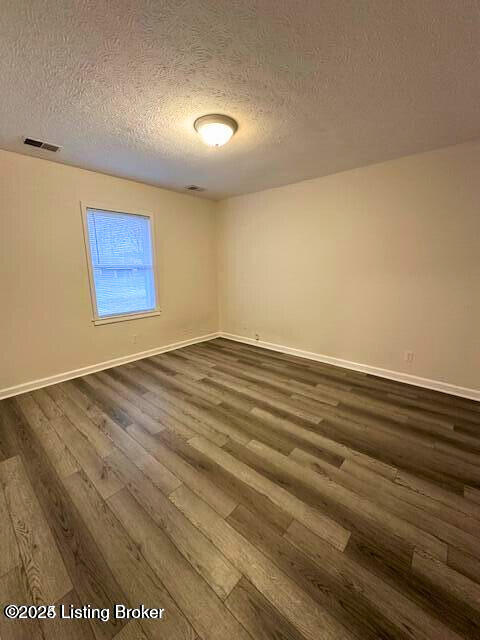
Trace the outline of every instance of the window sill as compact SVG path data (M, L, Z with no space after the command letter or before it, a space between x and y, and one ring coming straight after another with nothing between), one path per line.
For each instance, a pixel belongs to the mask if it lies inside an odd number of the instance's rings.
M92 320L93 324L96 326L107 324L144 318L158 316L161 314L161 310L153 310L155 311L144 312L132 314L121 315L95 319Z

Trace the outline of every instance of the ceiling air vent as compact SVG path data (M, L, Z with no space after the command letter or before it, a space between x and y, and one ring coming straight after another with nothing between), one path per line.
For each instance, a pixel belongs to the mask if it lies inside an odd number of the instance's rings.
M60 146L52 144L42 141L28 137L24 137L24 144L43 149L53 152L59 152Z
M205 188L195 185L189 185L185 187L186 190L200 192L205 191Z

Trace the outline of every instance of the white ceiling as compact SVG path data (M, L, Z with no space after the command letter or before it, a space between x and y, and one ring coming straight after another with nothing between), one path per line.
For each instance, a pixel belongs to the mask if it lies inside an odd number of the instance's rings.
M192 183L206 187L205 197L216 198L264 189L480 137L480 0L11 0L2 0L0 22L0 147L176 189ZM239 130L230 143L221 149L206 148L192 128L196 117L213 112L227 113L238 120ZM64 146L58 155L24 146L21 139L25 134Z

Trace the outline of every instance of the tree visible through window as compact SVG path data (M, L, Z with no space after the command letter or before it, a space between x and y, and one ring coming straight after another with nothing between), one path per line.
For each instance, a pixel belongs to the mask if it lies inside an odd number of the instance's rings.
M153 254L151 221L149 216L86 208L86 222L91 268L91 277L97 318L102 319L114 316L148 312L156 310L157 306Z

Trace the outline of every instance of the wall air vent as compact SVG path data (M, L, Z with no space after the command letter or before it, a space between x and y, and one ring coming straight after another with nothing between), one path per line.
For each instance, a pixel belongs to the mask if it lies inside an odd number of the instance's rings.
M28 137L24 137L24 144L39 148L53 152L57 152L60 150L60 146L49 143Z
M195 185L189 185L184 188L187 190L192 191L201 192L205 191L205 188Z

